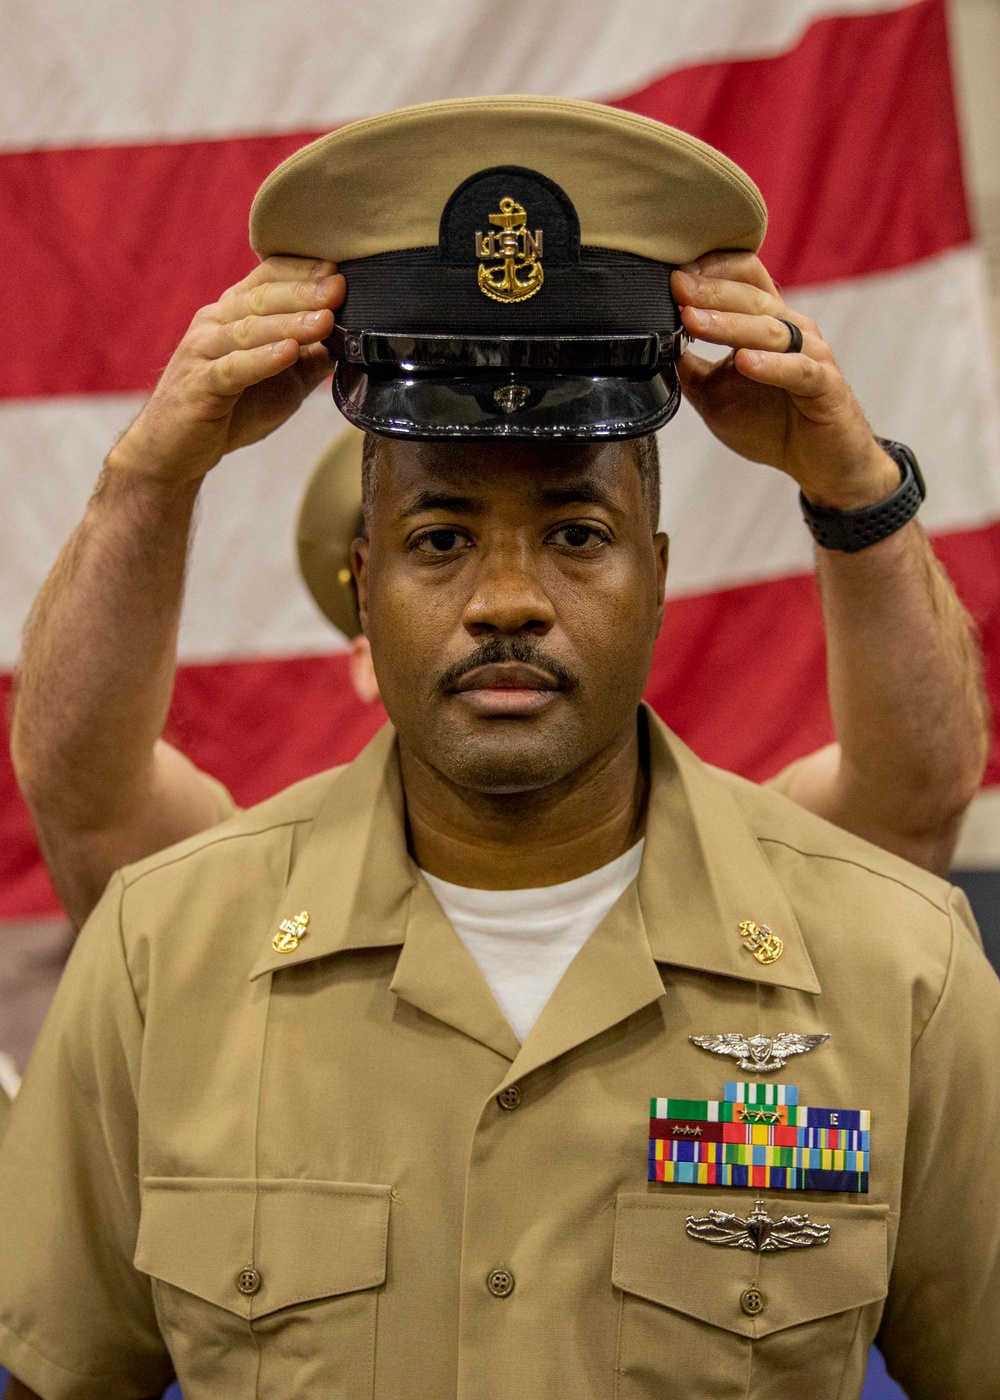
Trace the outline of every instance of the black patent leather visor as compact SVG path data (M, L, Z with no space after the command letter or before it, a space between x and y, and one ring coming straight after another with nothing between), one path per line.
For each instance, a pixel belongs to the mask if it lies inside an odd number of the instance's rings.
M660 428L676 413L681 396L674 363L681 347L679 335L640 334L612 336L504 336L404 335L368 331L352 333L338 328L327 344L337 360L332 392L340 412L358 427L382 436L420 438L562 438L585 440L639 437Z

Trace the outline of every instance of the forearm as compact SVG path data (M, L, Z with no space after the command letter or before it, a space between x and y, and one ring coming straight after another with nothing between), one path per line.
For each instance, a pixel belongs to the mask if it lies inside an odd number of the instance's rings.
M112 451L86 515L50 574L30 617L16 682L12 740L13 759L51 873L71 919L82 923L114 869L214 824L228 814L232 804L214 783L160 739L170 702L188 541L199 484L226 454L265 437L289 417L330 369L325 341L346 288L330 263L274 257L196 314L139 417Z
M176 644L189 536L198 484L160 482L108 462L82 521L62 551L34 605L28 621L16 681L11 745L18 776L30 804L43 813L54 807L67 825L84 827L115 816L151 767L153 748L165 722L174 680Z
M156 802L156 783L170 779L177 764L158 763L157 744L165 722L174 680L177 632L197 482L164 483L118 463L112 453L83 520L60 555L29 616L15 687L11 746L15 769L57 882L81 864L81 843L109 842L109 857L118 863L113 832L131 826L141 842L132 859L167 842L151 829L164 807ZM95 898L110 871L96 854L91 858ZM72 912L75 891L60 889Z
M983 692L979 659L971 623L919 524L912 522L883 542L854 554L818 549L817 570L826 626L830 703L841 756L821 815L932 869L947 870L961 816L981 781L988 748L988 711Z

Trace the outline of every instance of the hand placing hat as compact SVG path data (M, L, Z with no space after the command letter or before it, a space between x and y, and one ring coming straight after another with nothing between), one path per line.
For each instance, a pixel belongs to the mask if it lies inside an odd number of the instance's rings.
M677 366L683 390L714 435L740 456L776 467L793 477L812 504L843 510L857 509L889 496L899 486L899 467L879 445L816 322L786 306L761 261L751 253L713 253L672 273L671 283L685 329L695 339L731 347L732 354L714 363L687 350ZM801 332L801 350L791 354L789 323Z
M279 427L330 372L330 358L323 342L334 326L334 310L344 301L345 281L330 261L281 256L267 258L247 277L196 313L143 410L109 455L107 465L167 483L199 482L226 453L260 440Z

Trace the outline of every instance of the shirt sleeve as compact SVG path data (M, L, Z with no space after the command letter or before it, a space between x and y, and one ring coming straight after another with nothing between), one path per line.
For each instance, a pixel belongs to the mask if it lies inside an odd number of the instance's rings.
M126 964L120 921L123 882L117 875L79 936L39 1039L0 1147L0 1363L46 1400L138 1400L162 1392L173 1378L172 1364L156 1323L150 1281L132 1266L139 1216L137 1091L144 1026Z
M900 1223L889 1293L878 1340L889 1370L912 1400L994 1400L1000 1392L1000 984L980 949L977 930L964 897L957 889L952 896L952 953L940 1000L915 1045L912 1061L911 1095Z

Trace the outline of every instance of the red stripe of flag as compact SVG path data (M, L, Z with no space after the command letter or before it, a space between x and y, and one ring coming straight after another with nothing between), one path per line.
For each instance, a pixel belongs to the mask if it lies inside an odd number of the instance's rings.
M670 74L616 104L684 127L730 154L755 177L769 202L772 222L765 253L773 274L785 286L821 282L894 268L965 242L969 238L947 52L943 0L921 2L882 14L844 16L815 23L794 50L774 57L709 64ZM7 346L0 365L0 397L145 390L151 386L194 312L247 272L255 262L247 244L247 217L254 191L271 168L315 133L216 141L36 152L0 156L0 243L5 249Z
M770 225L762 256L777 280L785 285L815 284L900 267L970 239L949 58L945 0L924 0L891 12L821 20L810 27L797 47L777 57L709 64L668 75L614 104L689 130L725 152L753 176L769 205Z

